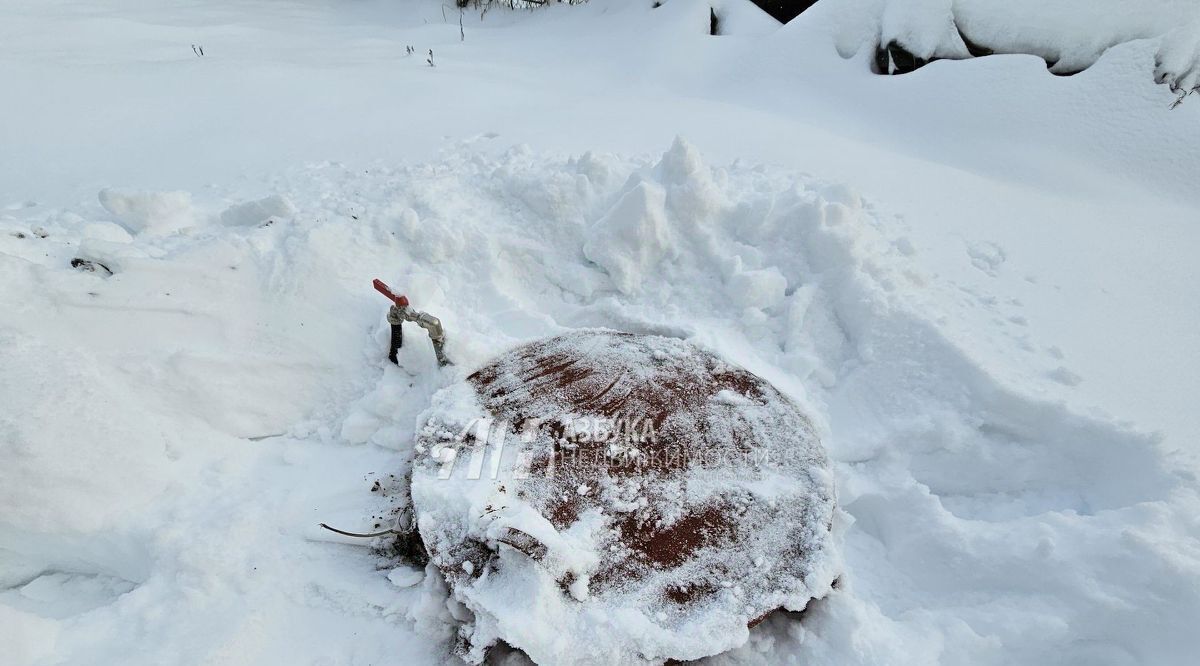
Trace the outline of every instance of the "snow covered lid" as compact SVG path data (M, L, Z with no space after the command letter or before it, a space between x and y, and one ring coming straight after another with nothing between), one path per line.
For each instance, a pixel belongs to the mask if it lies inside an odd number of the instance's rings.
M418 437L411 492L420 534L434 564L473 617L460 631L466 658L478 662L498 640L523 650L538 664L659 662L669 659L693 659L722 652L746 641L749 627L777 608L797 610L828 592L837 574L830 537L835 495L828 460L810 421L797 404L760 378L680 339L585 329L517 347L437 396Z

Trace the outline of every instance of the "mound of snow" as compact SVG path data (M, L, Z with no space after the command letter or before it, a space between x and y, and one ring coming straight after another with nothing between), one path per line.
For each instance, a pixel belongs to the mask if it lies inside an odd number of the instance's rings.
M126 192L110 189L104 189L99 192L98 199L103 208L115 217L116 221L132 234L146 233L155 234L171 233L196 224L198 215L193 207L190 193L178 191L172 192Z
M1196 9L1194 18L1189 22L1182 22L1164 35L1156 57L1155 81L1168 85L1175 92L1187 92L1200 88L1200 9Z
M621 292L628 293L638 292L646 272L653 269L674 247L665 212L666 195L662 187L652 183L638 182L633 183L614 208L606 215L592 225L582 249L586 257L605 269Z
M291 200L297 214L268 226L213 226L195 234L135 234L123 249L121 272L106 281L69 267L88 224L110 218L94 206L14 208L0 216L0 289L9 314L1 357L5 375L0 496L15 510L0 515L0 606L42 574L16 612L20 650L51 662L210 661L310 661L317 655L384 664L402 650L416 663L443 663L469 610L456 600L440 574L423 577L379 558L317 528L319 520L364 533L388 522L421 415L441 389L514 346L578 328L600 327L687 339L761 376L802 407L829 453L846 521L843 584L806 610L803 624L788 616L766 619L727 659L771 664L799 654L817 663L1092 663L1109 657L1172 664L1197 651L1190 620L1200 615L1197 487L1191 462L1165 450L1160 438L1103 415L1082 413L1063 397L1074 371L1096 381L1075 362L1076 338L1052 353L1013 301L1016 278L1033 296L1059 286L1022 281L1039 242L982 244L977 229L964 239L967 213L1016 195L1008 182L989 198L968 200L941 245L854 190L777 167L709 164L695 147L681 141L652 158L457 147L433 163L301 166L250 187ZM369 288L375 276L397 285L446 324L454 366L439 374L426 338L410 335L397 368L386 362L386 304ZM617 218L666 231L654 257L622 268L595 252L602 236L626 243ZM1130 244L1133 268L1173 256ZM74 589L89 591L91 609L64 619ZM233 185L205 193L217 202L248 200ZM716 393L710 403L736 411L740 398ZM574 495L603 498L603 488L581 483ZM593 593L576 580L566 587L572 600ZM956 259L978 284L949 275ZM659 197L629 196L638 187Z

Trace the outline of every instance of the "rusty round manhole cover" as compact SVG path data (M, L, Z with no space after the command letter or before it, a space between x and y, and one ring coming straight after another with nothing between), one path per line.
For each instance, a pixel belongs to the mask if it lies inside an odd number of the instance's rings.
M761 378L683 340L605 331L577 331L518 347L438 395L418 435L411 496L421 539L452 593L474 616L460 631L465 657L479 661L497 640L523 650L538 664L656 662L713 655L746 641L747 627L777 608L802 609L810 599L826 595L836 575L830 540L835 495L827 457L809 419L798 405Z

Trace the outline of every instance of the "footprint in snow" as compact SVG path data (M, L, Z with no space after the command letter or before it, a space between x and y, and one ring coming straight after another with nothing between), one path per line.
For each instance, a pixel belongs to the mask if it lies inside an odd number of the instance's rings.
M136 588L138 583L118 577L96 572L81 572L53 570L44 572L18 586L0 591L0 603L22 611L56 619L63 619L107 605Z
M1072 387L1080 384L1082 380L1081 376L1064 367L1060 366L1048 373L1048 377L1054 381L1063 385Z
M990 241L982 241L974 243L969 243L967 247L967 253L973 265L990 276L995 277L999 268L1007 259L1006 253L1002 247Z

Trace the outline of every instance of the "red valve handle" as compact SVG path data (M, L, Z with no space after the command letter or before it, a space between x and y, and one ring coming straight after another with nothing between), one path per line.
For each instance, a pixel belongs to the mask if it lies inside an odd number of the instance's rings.
M406 307L409 305L409 301L405 295L395 295L385 283L378 279L374 279L373 284L374 288L380 293L392 301L398 306L402 307Z

